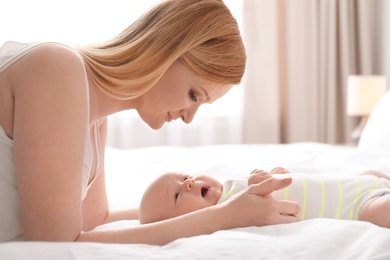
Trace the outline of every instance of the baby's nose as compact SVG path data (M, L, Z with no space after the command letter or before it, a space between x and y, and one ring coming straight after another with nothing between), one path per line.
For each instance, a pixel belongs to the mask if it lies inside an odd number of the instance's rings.
M194 180L191 178L189 178L185 180L184 185L186 189L186 190L191 191L193 187L195 184Z

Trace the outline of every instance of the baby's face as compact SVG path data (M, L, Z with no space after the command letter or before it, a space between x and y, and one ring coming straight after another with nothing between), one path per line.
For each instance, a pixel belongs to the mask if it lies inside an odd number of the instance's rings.
M196 210L215 205L219 199L222 193L222 184L212 177L203 175L194 177L186 174L178 173L167 173L155 180L147 189L142 199L140 207L140 223L147 223L159 221L165 219L171 218L191 212Z

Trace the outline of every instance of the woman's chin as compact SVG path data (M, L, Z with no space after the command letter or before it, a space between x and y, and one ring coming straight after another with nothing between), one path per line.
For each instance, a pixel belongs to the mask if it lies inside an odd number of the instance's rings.
M148 126L154 130L158 130L161 129L164 124L165 123L160 124L162 123L158 124L154 124L150 123L147 125L150 125Z

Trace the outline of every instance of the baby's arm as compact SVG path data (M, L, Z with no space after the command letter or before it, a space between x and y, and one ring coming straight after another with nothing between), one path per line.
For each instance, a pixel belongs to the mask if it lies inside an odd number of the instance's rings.
M365 203L363 205L360 210L359 215L359 220L366 221L370 222L379 226L384 227L390 228L390 219L387 217L390 213L390 194L384 194L381 196L372 198ZM386 174L379 171L373 170L369 170L360 174L363 175L372 175L377 177L386 179L390 181L390 176Z
M379 178L383 178L389 180L390 182L390 176L386 174L385 174L382 172L375 170L370 170L366 171L360 174L363 175L371 175L375 176Z
M388 217L390 213L390 194L384 194L380 196L372 198L365 202L361 208L359 214L358 219L362 221L367 221L382 227L390 228L390 218Z

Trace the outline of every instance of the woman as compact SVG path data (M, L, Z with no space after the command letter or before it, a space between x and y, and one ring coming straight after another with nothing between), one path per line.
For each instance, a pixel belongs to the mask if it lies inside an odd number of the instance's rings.
M138 208L110 212L106 196L104 174L104 151L107 128L106 116L125 109L135 109L146 124L157 130L166 122L180 118L186 123L190 123L201 104L214 102L242 79L245 67L245 52L236 22L223 2L219 0L168 0L154 7L114 39L101 45L73 48L56 43L40 43L28 44L6 43L0 50L0 201L0 242L20 239L38 241L91 241L125 243L165 244L178 238L210 233L222 229L247 226L295 222L299 208L296 203L269 199L268 193L289 185L291 180L268 179L266 185L260 184L252 186L230 202L157 223L118 230L93 231L93 227L113 221L138 218Z

